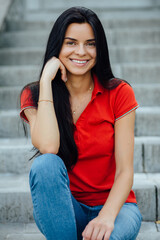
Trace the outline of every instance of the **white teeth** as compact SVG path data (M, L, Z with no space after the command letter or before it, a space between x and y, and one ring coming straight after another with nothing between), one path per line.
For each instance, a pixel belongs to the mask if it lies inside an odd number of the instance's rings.
M72 60L73 62L80 63L82 64L88 62L86 61L82 61L76 60Z

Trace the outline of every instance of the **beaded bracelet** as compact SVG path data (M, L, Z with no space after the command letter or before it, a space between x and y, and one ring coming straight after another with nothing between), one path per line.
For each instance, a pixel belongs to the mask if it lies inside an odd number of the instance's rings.
M53 101L49 100L39 100L38 103L44 101L48 102L52 102L53 104Z

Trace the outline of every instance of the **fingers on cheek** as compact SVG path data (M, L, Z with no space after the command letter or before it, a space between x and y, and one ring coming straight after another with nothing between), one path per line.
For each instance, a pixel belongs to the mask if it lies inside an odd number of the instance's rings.
M66 70L63 70L63 75L62 73L63 77L63 79L66 83L67 79Z
M66 81L67 80L66 75L66 74L65 70L62 70L62 80Z

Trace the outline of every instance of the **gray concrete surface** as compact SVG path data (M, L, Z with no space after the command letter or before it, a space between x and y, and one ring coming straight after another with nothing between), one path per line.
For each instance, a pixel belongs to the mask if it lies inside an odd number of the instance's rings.
M32 147L30 140L25 141L19 114L17 96L22 86L29 82L37 81L46 43L47 37L55 19L66 7L77 3L79 6L79 1L68 1L60 0L56 2L49 0L44 1L40 0L14 0L10 8L3 24L3 31L0 35L0 142L0 213L0 235L0 240L24 240L30 239L37 240L44 239L33 222L32 205L28 183L28 173L32 162L28 162L27 159L32 156L34 152L28 152ZM142 240L153 240L160 239L160 227L155 221L160 219L160 135L160 109L159 105L160 87L160 27L160 2L149 0L122 1L114 0L113 1L105 0L99 2L92 0L81 0L81 5L90 6L92 2L92 9L96 10L103 23L107 35L113 69L116 76L123 78L131 83L135 92L136 98L141 107L136 111L135 146L134 159L135 177L133 189L135 190L139 207L143 216L143 223L137 239ZM6 5L8 1L3 1Z
M1 5L0 10L0 31L3 30L3 26L5 18L8 12L10 6L12 2L12 0L0 0L0 7Z
M5 138L1 138L0 141L0 164L1 168L0 169L0 173L8 173L6 172L13 173L28 173L30 166L31 162L28 162L28 159L34 155L35 151L31 151L33 146L31 143L31 139L29 138L28 140L23 138L8 138L10 139ZM158 173L160 172L159 167L159 161L160 137L135 137L134 161L134 169L135 173L144 173L142 172L151 173Z
M160 87L160 83L158 84L154 84L154 85L150 83L151 84L137 84L132 85L133 89L135 93L136 99L138 99L138 104L142 107L152 107L159 106ZM1 86L0 91L0 100L1 104L0 106L0 110L5 110L5 109L9 110L13 109L17 109L17 104L22 87L20 86Z
M152 88L154 88L154 84L159 84L160 82L159 78L160 74L160 64L158 63L118 63L112 65L112 68L114 72L115 76L120 77L118 78L126 79L132 86L136 87L136 84L138 87L140 83L151 84L152 84ZM21 66L17 65L19 66L0 66L0 86L20 86L22 87L28 83L33 81L37 81L39 76L40 68L40 64L39 66L31 65L25 65Z
M37 227L34 223L25 224L21 223L17 224L18 223L14 223L2 224L1 222L0 227L0 231L1 233L0 240L18 240L16 239L23 240L45 240L45 238L39 231ZM153 222L142 222L141 228L136 240L159 240L160 232L159 232L157 224ZM145 235L144 233L145 231Z
M160 118L160 107L139 107L137 110L135 128L135 136L160 136L160 124L159 126ZM0 137L5 138L12 137L10 138L24 137L24 134L21 121L19 117L18 106L18 98L17 100L17 110L6 110L8 111L1 110L0 113ZM6 128L3 128L5 124Z
M145 29L135 29L131 32L127 29L118 29L106 30L106 34L108 37L108 43L111 45L118 45L116 44L123 45L130 44L134 45L143 44L159 44L160 42L160 30L159 28L151 29L147 29L143 28ZM16 32L18 31L12 32L7 32L3 34L2 35L0 39L0 47L29 47L27 46L34 47L43 47L46 45L48 36L48 31L44 30L46 31L39 31L38 33L34 31L26 32L28 31L22 31Z
M0 221L5 223L14 222L28 223L33 221L32 210L31 195L30 197L28 174L19 174L4 173L6 174L0 173L0 197L1 201L0 208ZM159 186L160 173L152 174L136 173L134 179L134 183L133 188L135 192L139 208L142 214L143 221L156 221L158 204L160 204L160 195L157 196L157 189Z
M137 45L132 46L126 45L128 46L116 46L110 47L110 51L111 61L114 64L119 62L123 63L140 62L138 63L147 62L159 62L160 50L160 45L156 44L158 45L149 45L135 46ZM0 49L0 65L9 65L13 66L18 65L37 65L42 64L42 61L44 53L44 49L42 48L36 48L27 47L23 48L6 48ZM10 58L7 57L10 56Z

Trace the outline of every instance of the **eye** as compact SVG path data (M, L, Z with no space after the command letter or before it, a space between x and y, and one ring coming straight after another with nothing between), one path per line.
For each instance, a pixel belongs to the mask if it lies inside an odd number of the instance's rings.
M67 41L66 44L68 45L72 45L70 46L77 44L75 42L71 41Z
M95 42L88 42L87 45L90 46L96 46Z

